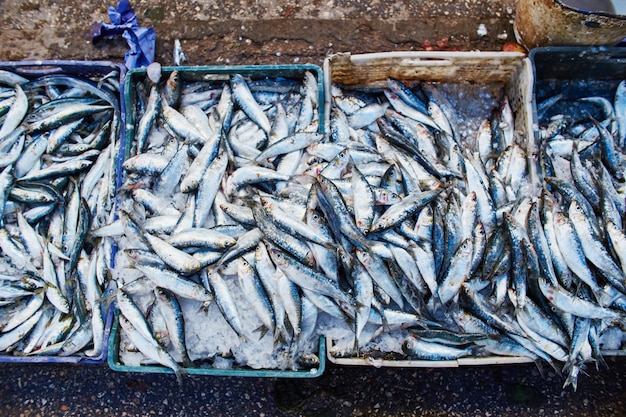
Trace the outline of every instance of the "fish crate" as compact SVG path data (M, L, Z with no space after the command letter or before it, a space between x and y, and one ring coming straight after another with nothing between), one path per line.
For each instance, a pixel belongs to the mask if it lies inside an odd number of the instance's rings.
M111 140L115 141L108 150L119 149L124 123L124 112L120 110L121 90L126 70L122 64L106 61L43 60L0 62L0 71L7 71L26 79L26 83L53 78L56 76L73 78L90 85L93 91L106 91L107 100L112 108L117 127L115 131L109 130L109 138L104 143L108 146ZM37 352L38 346L29 354L17 353L16 344L11 345L9 354L4 351L0 355L0 362L23 363L104 364L107 358L108 338L111 330L114 313L114 309L106 295L110 281L105 278L100 286L101 295L97 302L105 298L101 305L102 326L98 326L102 339L102 345L99 351L87 354L87 350L93 346L93 339L77 352L69 355L63 355L52 349L48 353ZM115 249L111 246L104 247L100 240L87 237L81 245L82 250L87 250L86 254L90 256L101 247L109 253L103 256L109 260L113 257ZM109 193L103 194L103 207L108 207L98 215L108 217L113 214L114 195L115 190L111 189ZM53 95L68 91L71 85L61 80L60 84L50 86L47 93ZM78 285L76 268L66 271L66 280ZM111 156L110 172L114 180L116 158ZM3 269L7 268L9 256L2 254ZM69 332L74 332L78 327L77 321L72 320ZM76 135L85 134L86 128L79 124ZM84 174L75 181L79 188L83 185ZM43 309L51 310L51 303L46 299ZM91 212L95 213L92 203L86 202ZM24 148L33 140L28 135ZM58 328L58 332L64 331L66 338L69 331ZM32 110L29 102L29 110L25 117L25 121ZM9 209L5 207L5 215L16 215L8 213ZM20 212L29 205L19 207ZM54 315L53 320L58 323L59 319ZM95 221L91 220L90 225L94 227ZM52 237L43 237L46 242ZM8 285L8 281L3 278L3 283ZM69 314L76 314L73 308ZM98 127L94 123L92 131ZM91 316L91 306L87 313ZM35 275L42 275L39 273L28 273ZM45 151L45 157L50 152ZM88 116L83 120L88 121Z
M557 121L560 113L571 119L570 124L580 124L584 122L591 126L588 117L592 116L602 122L599 117L606 109L599 109L605 106L613 106L612 110L617 111L615 104L620 85L626 78L626 49L619 47L587 46L551 46L532 49L529 54L535 79L532 104L533 116L533 129L540 148L548 147L555 150L560 147L560 140L551 129L561 129L555 124L548 126L551 120ZM603 351L606 356L625 356L624 342L626 338L623 332L615 331L607 336L607 342ZM623 152L623 127L618 126L613 136L622 143L616 143L616 147L620 146ZM566 154L556 156L562 161L568 158L572 151L572 147L568 146L562 151ZM577 146L582 155L581 145L584 135L576 133L568 137L580 139ZM602 242L608 249L611 243L604 237ZM568 170L567 164L562 164L561 172ZM596 213L600 222L604 215ZM564 132L561 136L568 136L568 132ZM599 187L598 183L594 182L594 187ZM573 185L574 180L568 177ZM587 105L581 104L586 101Z
M177 296L185 323L185 337L191 363L183 364L182 373L193 375L298 378L317 378L324 372L326 360L325 339L315 336L307 342L310 347L306 352L313 356L313 361L301 366L293 366L293 360L286 365L277 357L292 357L287 345L281 343L280 352L275 349L267 354L268 343L272 343L270 336L255 334L247 327L253 325L254 330L260 324L249 306L241 301L244 295L231 271L224 273L224 282L235 299L244 327L250 334L251 346L241 348L237 336L228 325L214 301L202 312L202 302ZM213 97L207 92L206 100L213 104L186 104L190 106L204 106L203 110L210 116L215 109L215 103L221 96L221 90L234 75L240 75L248 83L283 83L284 92L278 94L288 95L304 86L305 77L311 74L315 79L314 92L315 102L319 103L314 117L319 123L313 127L318 135L324 133L323 116L323 77L321 68L316 65L303 64L299 65L219 66L197 66L161 67L159 89L176 70L184 89L192 85L201 86L197 91L219 90ZM123 190L130 180L122 165L131 158L154 151L151 144L145 152L138 152L137 131L141 116L138 109L141 94L138 90L148 83L150 69L143 68L130 70L126 77L124 96L126 112L126 131L125 153L118 165ZM174 373L173 369L153 361L145 360L140 353L126 350L129 338L120 321L122 314L117 309L109 343L108 364L114 371L148 373ZM128 259L118 262L120 270L113 272L120 287L128 290L132 300L146 315L152 298L141 294L133 294L132 286L135 278L142 276L131 268L126 268ZM187 276L187 280L206 287L208 283L198 276L207 272L210 265L197 273ZM255 358L248 353L261 343L265 345L264 356ZM173 194L174 204L179 204L184 195L177 186ZM124 259L123 251L133 245L120 242L117 260ZM164 122L152 127L152 134L163 129ZM170 347L168 351L179 363L183 362ZM123 196L119 198L120 207L130 200ZM238 361L240 356L242 351L246 352L244 361ZM211 227L220 225L219 220L211 221ZM256 94L263 87L250 87ZM169 140L173 140L175 133L169 132ZM271 355L270 362L263 359Z
M565 94L564 99L573 99L594 96L601 97L613 101L619 83L626 78L626 51L619 47L550 46L532 49L529 54L535 79L532 107L533 111L533 126L536 137L540 140L539 133L539 124L538 103L558 94Z
M380 118L393 117L388 112L391 108L402 115L403 111L393 106L389 80L395 79L414 92L423 88L438 90L451 105L451 113L457 119L450 122L456 126L455 132L464 151L477 152L478 144L477 134L481 121L493 117L507 96L512 114L514 141L517 147L523 151L526 170L527 185L517 190L520 195L539 196L541 188L536 165L537 148L533 133L532 104L533 75L530 61L524 54L503 52L388 52L356 55L341 53L327 57L324 63L326 107L326 130L331 135L335 134L335 116L339 120L345 116L336 116L335 107L345 114L346 120L355 120L360 108L368 108L371 104L387 106L385 112L379 113ZM325 329L328 360L336 364L358 366L391 367L454 367L470 365L489 365L533 362L529 357L473 350L456 357L428 359L408 353L401 347L416 329L450 329L450 322L443 323L441 313L435 316L429 308L416 301L415 308L404 307L413 314L413 323L392 325L388 322L374 326L368 323L362 332L365 342L359 344L357 353L353 347L354 334L350 335L351 329L339 321L328 320ZM370 125L366 134L374 137L381 134L386 138L384 123L378 123L378 129ZM422 294L429 294L422 303L436 291L442 295L437 288L432 290L421 288ZM448 306L455 305L460 291L448 301ZM458 172L457 181L468 180L464 172ZM441 182L445 183L454 177L441 174ZM489 152L502 152L504 148L497 149L493 142ZM388 326L390 333L375 333ZM435 96L427 95L431 101L439 101ZM411 153L408 145L401 154ZM369 146L380 147L380 142L374 142ZM354 104L353 97L365 104ZM398 311L398 304L392 301L391 305ZM371 275L373 282L377 282L376 275ZM430 311L425 315L420 314L426 310ZM387 256L381 251L381 258ZM401 288L403 295L408 293Z
M298 379L319 377L324 373L326 364L324 356L327 349L325 339L320 336L319 341L318 349L320 360L319 366L306 370L298 371L275 369L253 369L241 367L234 367L227 369L209 366L201 366L184 368L187 375L212 376L251 377L276 378L291 378ZM120 339L119 335L120 329L119 320L119 309L115 310L112 332L112 336L109 340L108 353L108 361L109 367L115 371L137 373L149 373L172 374L174 371L166 367L156 364L142 364L133 366L125 365L120 361L119 350Z

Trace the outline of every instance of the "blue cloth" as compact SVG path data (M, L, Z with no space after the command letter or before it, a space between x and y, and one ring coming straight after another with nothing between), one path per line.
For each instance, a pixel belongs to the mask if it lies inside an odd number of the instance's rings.
M128 0L122 0L118 3L117 8L109 7L108 12L111 24L101 23L97 25L96 30L92 37L92 41L96 42L101 39L112 39L121 35L128 43L130 49L125 55L125 66L129 69L140 67L147 66L154 61L156 39L156 35L153 27L145 28L139 26L136 15L133 11Z

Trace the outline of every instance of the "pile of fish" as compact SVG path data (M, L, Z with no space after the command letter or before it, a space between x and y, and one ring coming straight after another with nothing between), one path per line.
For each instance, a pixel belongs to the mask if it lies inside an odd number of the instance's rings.
M333 86L329 134L319 134L316 78L308 72L301 80L281 79L247 80L235 73L226 81L187 81L176 70L163 78L159 68L149 68L146 79L136 83L136 120L131 155L123 164L125 181L120 191L119 221L102 228L96 235L118 236L118 302L123 330L120 357L129 365L133 347L140 351L139 357L172 368L179 377L187 366L239 366L300 369L310 358L315 338L323 334L339 341L333 329L348 328L350 344L336 342L333 355L370 356L377 341L391 334L401 334L393 349L412 359L451 360L466 356L520 356L547 363L568 375L566 383L575 385L578 373L592 360L601 365L600 336L623 326L626 287L619 241L623 227L604 213L604 205L623 215L621 140L614 141L612 126L622 117L616 104L614 113L605 112L591 127L594 145L585 154L558 156L546 145L537 156L532 136L515 125L515 115L505 95L491 96L486 118L466 124L445 85L432 83L410 86L389 78L386 89L355 91ZM594 203L566 176L584 163L599 199ZM565 135L572 122L546 128ZM572 160L572 170L549 168ZM484 89L473 98L484 101ZM226 322L227 332L217 329Z
M591 97L578 100L587 107L576 116L560 113L576 104L559 94L540 104L540 115L554 115L542 120L540 155L525 152L536 148L522 132L517 131L506 97L490 119L484 119L475 135L457 136L455 106L429 84L413 91L389 79L389 88L383 92L387 100L367 96L373 103L358 102L362 95L346 95L337 89L331 121L333 141L339 141L338 131L359 139L357 115L374 106L382 107L374 128L375 146L400 172L401 184L394 190L414 211L399 217L395 204L383 211L364 232L372 253L378 250L371 237L387 242L378 254L388 267L369 272L372 279L393 301L406 312L412 311L422 319L415 330L403 331L402 351L410 358L433 360L453 360L461 357L490 355L519 356L545 361L567 376L564 384L576 386L578 375L586 364L605 365L600 349L603 335L618 332L616 349L620 349L625 316L626 272L622 218L624 214L624 132L618 127L625 121L623 83L618 89L614 104L605 98ZM394 327L387 312L376 305L385 301L377 292L371 300L372 310L387 318L387 324L370 334L376 337ZM440 191L429 204L417 203L417 197L436 190ZM416 113L419 104L406 108L407 104L420 102L428 105ZM378 234L381 230L393 237L394 243ZM355 289L355 298L363 305L371 301L359 298ZM384 223L389 217L397 219L390 227ZM336 355L346 354L337 348Z
M184 368L204 366L297 369L314 367L319 364L316 339L312 336L317 312L270 258L283 256L276 242L293 242L298 249L309 251L307 243L287 234L274 223L284 210L278 207L277 190L285 187L298 170L303 149L325 137L319 133L318 80L308 71L299 80L276 78L247 81L237 73L223 81L184 81L184 74L174 71L162 80L159 67L148 67L148 77L136 83L136 121L130 157L123 163L124 179L119 196L119 221L101 229L99 235L117 236L120 250L116 264L119 289L117 298L122 332L120 359L127 365L146 363L145 357L182 373ZM284 153L279 168L270 163ZM141 352L140 358L134 358L134 347Z
M117 139L120 127L119 86L120 71L115 70L95 80L69 75L49 75L30 80L8 71L0 71L0 251L0 352L17 356L33 355L95 357L101 356L105 337L105 321L108 305L104 293L107 288L112 239L93 238L91 231L112 221L116 177Z

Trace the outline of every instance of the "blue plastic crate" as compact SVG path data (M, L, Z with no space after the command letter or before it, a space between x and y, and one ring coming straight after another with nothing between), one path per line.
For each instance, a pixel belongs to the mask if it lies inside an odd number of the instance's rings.
M122 95L126 68L121 64L105 61L46 60L29 60L25 61L14 61L0 62L0 70L10 71L30 80L49 75L68 75L85 80L100 78L114 71L119 72L120 98L120 105L123 106ZM86 364L100 364L105 363L107 357L108 339L112 328L114 306L112 304L106 313L103 337L104 343L99 356L91 357L79 354L71 356L40 356L36 355L28 356L16 356L4 354L0 354L0 362L19 363L47 363ZM123 133L125 113L122 106L120 112L120 137Z

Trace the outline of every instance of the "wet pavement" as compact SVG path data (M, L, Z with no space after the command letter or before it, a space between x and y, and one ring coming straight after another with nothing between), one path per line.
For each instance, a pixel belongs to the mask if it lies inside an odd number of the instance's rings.
M173 375L116 373L103 366L16 365L0 364L0 416L147 416L154 415L177 416L296 416L319 417L368 416L626 416L626 358L608 358L609 369L601 372L591 369L579 378L578 390L562 389L562 378L551 371L542 376L533 364L449 369L407 369L342 367L331 365L321 378L304 380L218 377L187 377L179 387Z

